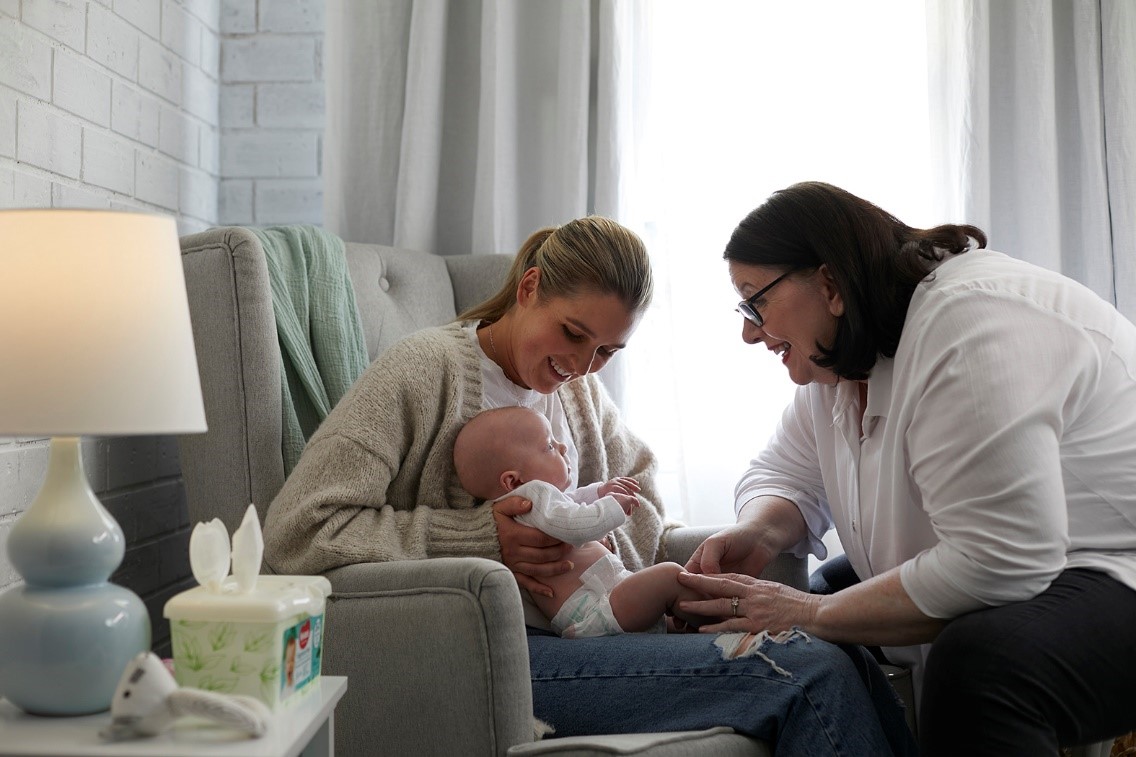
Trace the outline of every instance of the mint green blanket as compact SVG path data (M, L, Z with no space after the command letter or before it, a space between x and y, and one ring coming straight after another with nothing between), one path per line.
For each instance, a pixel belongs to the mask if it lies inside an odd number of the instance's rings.
M267 258L272 300L282 357L282 450L286 477L295 466L306 442L334 406L367 366L369 361L345 256L344 243L336 236L317 227L296 225L252 230L260 240Z

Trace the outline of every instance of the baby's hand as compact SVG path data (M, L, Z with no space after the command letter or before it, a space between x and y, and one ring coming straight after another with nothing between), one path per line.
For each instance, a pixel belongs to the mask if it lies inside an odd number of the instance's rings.
M612 492L609 496L613 497L622 508L625 514L630 516L635 508L640 504L638 498L633 494L628 494L620 492Z
M606 482L598 488L598 494L601 496L613 495L615 494L634 495L640 491L640 487L636 479L629 477L616 477Z

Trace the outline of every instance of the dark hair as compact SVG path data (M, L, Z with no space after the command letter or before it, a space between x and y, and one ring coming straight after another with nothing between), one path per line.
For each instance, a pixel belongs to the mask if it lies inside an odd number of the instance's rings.
M847 380L865 380L879 356L893 357L897 348L909 303L917 284L929 275L946 255L969 251L972 238L979 248L986 247L986 234L976 226L948 224L926 229L912 228L877 206L842 189L822 182L803 182L775 192L763 204L746 216L733 232L723 254L726 260L743 264L775 267L790 271L810 271L826 265L845 305L832 346L817 344L819 354L813 361Z

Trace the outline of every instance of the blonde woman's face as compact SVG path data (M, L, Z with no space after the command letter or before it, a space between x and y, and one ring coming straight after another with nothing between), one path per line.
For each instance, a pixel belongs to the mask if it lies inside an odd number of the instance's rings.
M513 316L511 345L513 378L524 386L546 394L554 392L564 383L601 369L616 352L625 347L639 322L639 313L630 313L618 296L607 294L584 293L571 297L553 297L542 301L538 295L539 269L529 269L518 289L518 303Z

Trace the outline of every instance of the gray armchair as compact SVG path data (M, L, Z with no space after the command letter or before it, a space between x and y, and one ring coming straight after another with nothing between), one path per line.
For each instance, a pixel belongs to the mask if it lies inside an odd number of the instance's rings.
M518 589L510 572L502 564L478 558L442 558L425 560L351 565L327 573L334 589L327 608L324 673L349 676L348 692L336 712L336 746L343 755L586 755L618 753L648 755L769 755L766 745L725 728L698 732L533 740L532 702L525 628ZM192 523L219 517L232 532L251 501L262 515L282 484L280 359L264 252L256 236L244 228L220 228L182 238L182 253L209 431L178 440ZM457 313L494 292L506 274L509 255L445 257L375 245L347 244L348 261L371 360L410 331L451 321ZM805 587L805 561L782 556L763 577ZM679 529L668 545L669 555L682 562L711 530Z

